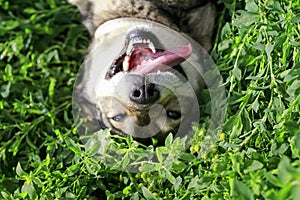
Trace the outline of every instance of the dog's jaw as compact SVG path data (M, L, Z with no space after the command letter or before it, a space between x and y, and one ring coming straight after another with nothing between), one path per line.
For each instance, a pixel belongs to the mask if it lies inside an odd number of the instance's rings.
M134 74L142 75L142 76L148 73L153 73L159 71L163 71L167 70L171 67L177 66L181 63L187 58L191 55L192 51L191 45L185 45L181 46L168 50L163 50L161 43L151 32L144 29L135 29L134 31L129 33L124 44L124 47L122 51L112 64L106 75L106 79L110 79L116 74L120 72L126 72Z

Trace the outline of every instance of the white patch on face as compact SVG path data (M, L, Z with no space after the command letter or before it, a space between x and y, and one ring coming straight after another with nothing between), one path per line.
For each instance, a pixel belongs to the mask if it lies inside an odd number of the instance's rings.
M98 82L94 92L95 94L95 98L96 100L102 97L112 97L116 95L116 88L121 87L119 83L125 77L127 73L125 72L119 72L111 78L109 79L102 79Z

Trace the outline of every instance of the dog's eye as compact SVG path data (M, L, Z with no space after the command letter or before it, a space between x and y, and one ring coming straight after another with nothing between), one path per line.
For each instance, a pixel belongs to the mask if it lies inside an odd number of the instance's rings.
M115 122L120 122L124 120L127 115L125 114L120 114L118 115L117 115L113 117L112 116L112 120L117 121Z
M166 113L168 118L174 119L175 120L180 118L181 117L181 113L174 111L167 111Z

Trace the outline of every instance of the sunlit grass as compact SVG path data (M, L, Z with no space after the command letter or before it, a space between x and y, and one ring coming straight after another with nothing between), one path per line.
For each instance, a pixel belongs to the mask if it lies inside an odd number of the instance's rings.
M129 138L111 136L108 131L103 131L106 140L122 159L118 166L108 166L94 156L93 150L86 152L78 137L72 114L72 90L76 75L86 53L89 40L88 34L80 22L81 18L76 8L63 1L33 1L25 0L10 1L0 0L0 112L0 199L170 199L298 199L300 187L300 50L300 3L296 1L267 1L257 0L242 2L221 0L225 7L218 10L215 45L211 54L223 78L228 102L225 122L211 146L203 151L203 146L207 144L207 120L203 119L204 124L194 128L195 134L192 145L186 152L170 151L170 149L184 149L184 139L173 139L169 136L165 146L159 147L155 154L157 162L150 162L139 168L140 173L119 172L113 168L126 167L128 160L155 151L150 147L146 148Z

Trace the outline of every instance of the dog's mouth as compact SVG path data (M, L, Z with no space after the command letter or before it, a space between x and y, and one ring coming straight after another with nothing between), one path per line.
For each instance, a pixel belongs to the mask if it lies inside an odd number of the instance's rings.
M112 77L119 72L126 72L134 74L142 75L159 71L164 71L170 68L178 65L184 61L191 55L192 51L191 45L184 45L168 50L163 50L160 48L156 38L151 34L143 32L133 33L126 41L126 44L119 57L115 59L108 72L106 76L107 80Z

